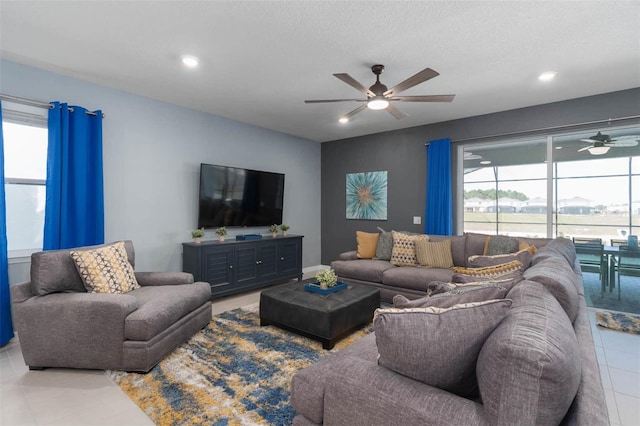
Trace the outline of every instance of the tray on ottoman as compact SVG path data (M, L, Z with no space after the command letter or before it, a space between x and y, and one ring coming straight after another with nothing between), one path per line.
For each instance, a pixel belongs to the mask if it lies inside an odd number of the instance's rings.
M305 280L271 288L260 292L260 325L275 325L301 335L321 341L324 349L331 349L337 341L359 326L371 322L375 309L380 306L380 297L379 290L368 286L347 282L348 288L338 292L325 295L304 291L304 285L314 280Z

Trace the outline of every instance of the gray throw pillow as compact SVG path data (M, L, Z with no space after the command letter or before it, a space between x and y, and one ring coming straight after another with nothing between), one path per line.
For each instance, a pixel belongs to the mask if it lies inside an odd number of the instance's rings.
M379 227L377 228L380 232L376 249L376 254L375 259L382 260L390 260L392 252L393 244L393 239L392 232L388 232Z
M479 302L494 299L503 299L507 293L506 289L495 284L486 284L475 286L461 287L442 293L413 300L408 299L402 295L396 295L393 299L393 304L395 308L419 308L432 306L442 308L447 308L457 304Z
M503 254L516 253L519 249L520 241L516 238L505 236L497 235L490 237L486 244L486 249L484 254L489 256Z
M450 308L439 308L435 307L402 309L390 308L376 310L373 321L377 346L379 354L378 364L405 376L462 396L474 395L476 389L475 368L477 357L486 339L505 316L511 304L511 300L504 299L457 305Z

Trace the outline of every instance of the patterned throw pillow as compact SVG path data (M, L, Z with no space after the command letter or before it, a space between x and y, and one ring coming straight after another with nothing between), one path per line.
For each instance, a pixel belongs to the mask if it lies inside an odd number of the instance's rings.
M487 237L483 254L491 256L492 255L515 253L519 250L520 244L519 240L515 238L506 236L497 235L488 237Z
M503 264L515 260L519 260L523 265L523 269L527 269L531 263L532 255L529 249L526 248L514 253L486 256L478 255L470 256L467 261L467 267L474 268L492 266Z
M518 272L522 270L522 262L515 260L500 265L478 268L474 268L456 267L452 268L454 273L477 277L497 278Z
M504 299L508 290L493 283L483 283L482 285L459 287L446 292L413 300L408 299L402 295L396 295L393 299L393 306L396 308L421 308L433 306L433 307L446 308L459 304L478 302L495 299Z
M415 242L419 240L428 241L428 235L409 235L393 231L392 230L393 240L393 247L390 262L397 266L417 266L417 260L415 246Z
M140 287L136 280L133 268L128 260L124 242L118 242L107 246L89 250L69 251L77 270L88 292L93 293L102 293L119 294L126 293Z
M449 308L430 307L401 309L391 308L377 309L373 320L376 342L379 354L378 363L382 366L419 381L462 396L473 394L477 386L475 371L478 355L486 339L505 316L512 302L508 299L454 305Z
M375 256L375 259L384 260L390 260L392 255L393 239L392 232L388 232L378 226L380 233L377 244Z
M366 259L370 259L376 256L376 249L379 237L379 233L368 233L360 231L356 231L357 247L357 258Z
M418 266L429 268L440 268L447 269L454 266L451 249L451 240L449 239L437 242L432 242L421 239L415 242L416 257Z

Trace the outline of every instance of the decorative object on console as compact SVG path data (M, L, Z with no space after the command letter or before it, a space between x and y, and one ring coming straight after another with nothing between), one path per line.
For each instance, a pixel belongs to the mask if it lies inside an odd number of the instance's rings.
M346 175L346 219L352 219L377 220L387 220L387 171L378 171L374 172L352 173Z
M199 244L200 244L202 240L202 236L203 238L205 234L204 228L200 228L200 229L193 230L191 233L194 243Z
M242 235L236 235L236 241L254 240L258 240L262 239L262 235L258 234L246 234Z
M285 224L281 224L280 227L281 231L282 229L283 236L287 236L288 235L288 231L290 228L290 226Z
M227 234L227 231L225 226L223 226L216 229L215 232L218 236L219 237L219 241L223 242L224 241Z
M269 229L271 233L273 238L277 237L279 226L275 224L272 224Z

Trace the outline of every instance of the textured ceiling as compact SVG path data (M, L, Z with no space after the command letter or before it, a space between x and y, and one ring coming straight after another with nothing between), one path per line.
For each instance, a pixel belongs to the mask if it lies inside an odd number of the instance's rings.
M317 141L326 141L404 128L636 87L640 87L640 1L409 1L90 1L0 1L0 53L3 58L251 124ZM363 111L345 125L337 123L338 117L357 107L358 103L304 104L305 99L360 98L362 94L334 77L332 73L347 73L368 87L376 81L369 68L378 62L387 66L380 80L390 87L428 66L441 75L406 91L403 95L457 94L453 103L394 103L409 116L399 121L385 111ZM183 53L200 57L200 67L187 71L178 61ZM558 71L557 79L547 85L536 80L539 73L547 70ZM2 87L3 92L12 94L10 88Z

